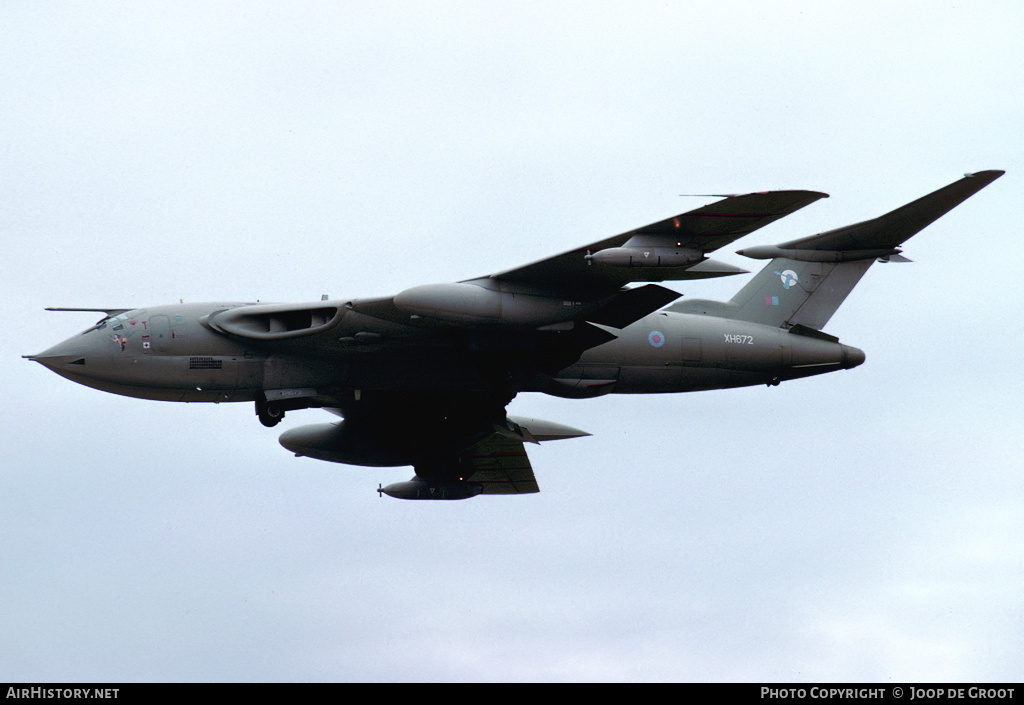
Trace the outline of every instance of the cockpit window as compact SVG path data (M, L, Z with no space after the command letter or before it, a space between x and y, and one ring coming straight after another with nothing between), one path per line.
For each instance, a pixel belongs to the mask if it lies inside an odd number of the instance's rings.
M106 317L101 320L91 327L83 331L82 335L87 334L95 330L101 330L107 326L110 317Z
M107 315L91 327L82 332L82 336L96 330L101 330L110 325L115 332L124 329L124 322L130 320L135 320L140 314L144 313L144 310L134 310L136 311L125 312L115 316Z

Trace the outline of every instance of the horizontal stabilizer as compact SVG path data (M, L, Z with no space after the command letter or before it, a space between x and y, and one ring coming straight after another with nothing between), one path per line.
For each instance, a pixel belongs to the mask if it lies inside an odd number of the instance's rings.
M901 255L899 246L922 229L1003 175L1004 171L990 170L967 175L961 179L879 217L819 234L774 245L745 248L738 253L756 259L770 259L769 263L725 305L698 301L682 302L671 306L670 310L687 313L705 313L774 326L784 327L803 334L823 327L874 262L905 262L909 260Z
M742 249L736 253L754 259L765 259L784 258L795 261L810 262L848 262L869 259L898 257L900 250L893 248L846 250L824 249L788 249L778 246L759 246Z
M813 261L849 261L853 259L871 259L885 256L887 250L892 254L900 254L893 250L924 228L1004 174L1002 170L989 170L966 175L959 180L877 218L829 231L816 235L783 243L773 248L752 248L741 250L740 254L758 258L761 250L770 249L803 252L803 256L794 257L787 254L776 255L799 261L812 261L806 257L809 251L836 253L862 253L854 257L830 259L818 259Z

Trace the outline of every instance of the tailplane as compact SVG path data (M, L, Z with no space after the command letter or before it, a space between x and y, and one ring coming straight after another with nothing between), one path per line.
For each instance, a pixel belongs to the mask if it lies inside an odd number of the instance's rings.
M704 313L778 327L791 328L798 325L817 330L823 328L874 261L907 262L899 248L906 240L1001 176L1004 171L992 170L966 175L960 180L877 218L816 235L776 245L746 248L737 252L751 258L772 260L727 303L691 300L673 305L669 310L691 313Z

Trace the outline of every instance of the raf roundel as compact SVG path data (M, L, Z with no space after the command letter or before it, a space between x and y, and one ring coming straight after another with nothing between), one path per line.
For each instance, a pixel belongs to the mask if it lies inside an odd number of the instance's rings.
M656 348L659 348L663 346L665 342L665 336L661 331L655 330L649 333L648 338L650 345Z

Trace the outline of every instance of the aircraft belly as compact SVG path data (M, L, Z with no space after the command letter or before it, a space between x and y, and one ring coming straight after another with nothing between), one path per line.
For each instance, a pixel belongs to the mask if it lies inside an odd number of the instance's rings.
M553 376L541 375L528 385L525 391L535 391L563 398L576 399L592 398L613 392L617 386L621 368L616 364L581 364L577 363L560 371Z
M680 391L681 370L678 366L622 366L615 392L624 394L637 393L652 393Z

